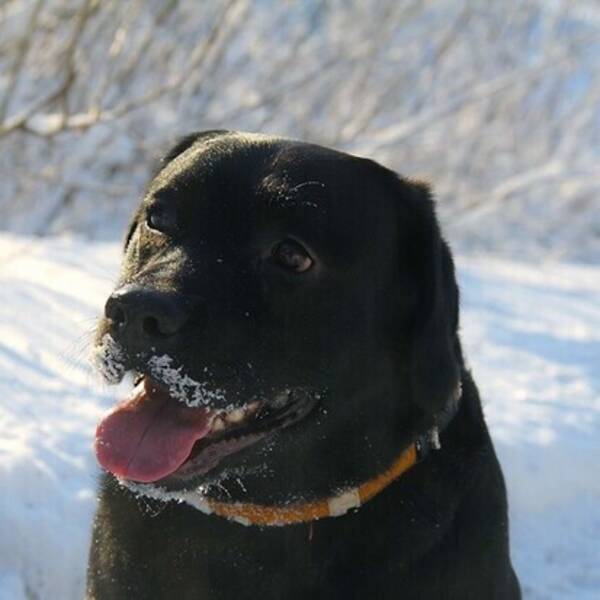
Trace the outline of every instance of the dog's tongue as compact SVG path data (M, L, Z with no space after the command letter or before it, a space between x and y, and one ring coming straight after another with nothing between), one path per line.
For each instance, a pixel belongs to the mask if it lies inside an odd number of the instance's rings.
M206 436L210 429L211 413L207 408L190 408L169 397L167 393L146 377L134 390L130 397L118 405L101 420L96 431L95 449L98 460L102 467L118 477L140 482L151 482L156 481L172 473L180 467L190 455L193 446L196 441Z

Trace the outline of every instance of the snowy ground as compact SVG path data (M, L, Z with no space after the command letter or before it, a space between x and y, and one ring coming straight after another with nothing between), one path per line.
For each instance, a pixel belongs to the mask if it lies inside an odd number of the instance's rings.
M463 340L485 403L485 409L508 482L514 561L527 598L565 598L581 600L597 598L600 588L600 476L600 267L561 264L530 265L487 258L458 260L463 294ZM95 318L115 276L118 253L117 245L60 240L39 240L2 234L0 244L0 600L81 599L97 471L91 449L92 433L98 418L118 393L102 386L89 372L84 360Z

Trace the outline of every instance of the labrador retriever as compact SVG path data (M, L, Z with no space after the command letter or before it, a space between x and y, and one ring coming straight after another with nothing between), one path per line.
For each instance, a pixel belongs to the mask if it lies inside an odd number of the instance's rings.
M89 560L87 594L88 599L388 599L517 599L521 592L509 558L506 493L502 475L482 413L478 391L465 364L458 333L459 299L451 253L440 232L428 186L404 179L375 162L314 145L265 135L209 130L184 137L163 159L128 229L121 273L98 327L93 361L110 383L131 376L133 391L99 423L94 447L103 470Z

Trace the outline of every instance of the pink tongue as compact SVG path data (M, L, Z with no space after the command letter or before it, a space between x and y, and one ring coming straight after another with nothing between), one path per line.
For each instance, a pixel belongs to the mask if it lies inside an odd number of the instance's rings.
M194 443L207 435L210 430L211 411L203 408L190 408L169 397L167 393L146 378L134 390L130 398L121 403L102 419L96 430L95 450L98 460L102 467L118 477L140 482L152 482L171 474L181 466L190 455Z

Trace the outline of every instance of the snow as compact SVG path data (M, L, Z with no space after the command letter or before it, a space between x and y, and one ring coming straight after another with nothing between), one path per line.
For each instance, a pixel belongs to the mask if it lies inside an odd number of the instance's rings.
M3 229L24 234L78 233L106 240L120 236L158 161L178 137L197 129L229 128L273 133L314 142L377 160L402 174L432 182L449 237L467 251L476 248L508 255L553 256L591 262L600 259L600 228L598 159L600 143L600 3L596 0L514 0L490 2L363 0L359 2L296 2L215 0L208 2L130 2L94 2L93 12L83 0L8 0L0 3L0 223Z
M167 355L151 357L148 363L151 375L168 385L169 394L174 398L193 408L202 405L209 405L213 402L218 401L222 401L226 398L224 390L217 388L212 389L206 381L200 382L196 381L184 373L181 367L177 368L173 367L173 359ZM208 368L206 366L203 371L208 372Z
M486 258L476 260L463 258L459 265L463 296L463 338L484 403L484 408L506 476L511 510L513 556L522 581L526 598L597 598L600 587L600 480L598 468L600 457L600 268L565 264L529 265Z
M486 256L460 257L458 263L462 295L462 334L466 352L484 400L484 407L508 483L513 557L527 599L565 598L581 600L597 598L600 587L600 561L597 541L600 537L600 369L600 266L563 263L531 264ZM0 234L0 244L0 550L0 600L61 598L68 600L82 597L98 470L92 452L93 433L99 418L128 387L108 388L92 375L87 359L94 321L117 276L118 244Z
M120 345L114 340L110 334L107 333L102 336L100 344L94 347L89 358L92 364L104 378L107 382L116 384L123 380L125 373L125 368L123 362L123 351Z

